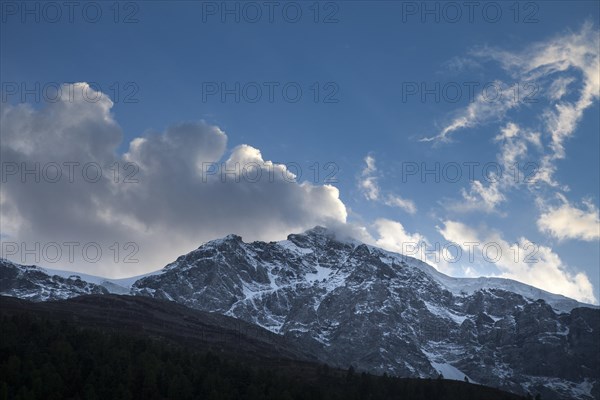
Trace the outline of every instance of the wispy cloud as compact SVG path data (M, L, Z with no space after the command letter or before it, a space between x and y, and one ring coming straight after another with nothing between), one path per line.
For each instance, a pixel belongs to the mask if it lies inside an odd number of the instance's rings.
M358 182L358 186L365 198L371 201L377 201L391 207L396 207L402 209L410 214L415 214L417 210L416 206L412 200L406 199L397 194L390 194L382 195L378 180L376 163L375 159L372 155L368 155L364 158L365 166L360 175Z
M504 171L510 170L519 161L531 157L531 150L535 148L536 170L524 180L511 179L510 173L491 182L472 181L470 187L461 189L461 201L448 202L448 208L457 211L473 211L498 212L498 206L507 201L506 192L522 184L535 192L542 184L556 190L568 190L567 186L556 181L557 161L566 157L565 141L574 135L584 113L600 96L600 63L599 59L600 33L591 23L585 23L578 32L568 32L548 40L527 46L520 51L509 51L484 46L471 52L477 59L494 61L519 82L531 82L544 83L549 89L542 93L545 97L545 102L531 108L531 112L539 112L532 122L543 121L541 130L526 128L527 121L522 121L518 125L507 118L509 110L522 107L525 103L509 95L504 101L486 102L483 96L479 96L474 102L458 112L458 116L442 128L436 136L423 139L423 141L440 142L448 141L460 129L472 128L492 121L503 121L505 125L494 140L500 147L497 158Z
M385 200L385 204L392 207L397 207L402 209L411 214L415 214L417 210L416 206L412 200L405 199L398 195L388 195Z
M446 142L450 141L452 133L461 129L472 128L491 121L498 121L502 119L510 109L517 107L519 103L515 96L508 95L504 92L508 86L497 80L494 85L499 88L505 88L502 95L499 95L497 99L491 100L484 92L480 94L465 108L457 112L457 116L451 120L451 122L444 126L437 135L420 139L421 142L433 142L437 141Z
M451 210L461 212L480 211L488 213L499 212L498 207L507 200L506 192L511 189L528 183L520 168L519 163L524 160L530 147L541 150L540 133L525 130L514 123L508 123L501 129L499 134L494 138L494 142L499 143L500 149L497 155L499 172L490 172L486 182L479 180L472 180L468 189L461 188L461 199L456 201L449 201L446 207Z
M366 167L362 170L360 179L359 180L359 187L362 191L365 197L369 200L374 201L379 200L379 186L375 175L377 171L375 164L375 159L371 155L367 155L364 160Z
M564 157L564 141L573 134L583 113L600 95L600 80L598 72L600 65L598 50L599 44L599 33L591 23L585 23L579 32L572 32L558 36L548 41L534 44L517 53L488 47L483 47L472 52L473 56L480 59L488 59L496 61L519 82L530 82L543 81L549 83L550 88L545 95L556 103L551 107L543 111L543 116L547 119L546 128L551 136L551 147L554 159ZM482 93L435 136L423 139L423 141L448 140L451 133L463 128L469 128L504 116L509 109L527 104L512 96L503 96L504 101L489 101ZM578 99L572 102L564 100L564 96L569 92L568 88L576 82L582 83ZM564 76L568 72L572 76ZM498 85L503 85L498 81Z
M485 48L473 53L481 57L487 57L497 61L514 76L523 81L541 81L550 82L550 89L547 94L552 103L550 107L545 109L542 114L546 129L551 139L549 144L550 152L544 156L541 163L544 169L537 178L553 185L554 162L565 157L564 142L574 134L584 112L588 108L600 97L600 56L599 52L600 42L600 32L594 28L592 23L585 23L579 32L571 32L556 37L548 41L535 44L526 48L521 52L516 53L495 49ZM568 87L576 82L580 83L579 96L573 101L564 100Z

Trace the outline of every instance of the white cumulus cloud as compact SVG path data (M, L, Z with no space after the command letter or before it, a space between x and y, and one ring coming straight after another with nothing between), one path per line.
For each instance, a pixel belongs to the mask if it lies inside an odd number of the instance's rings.
M553 207L548 207L547 210L540 215L537 221L537 225L540 231L561 240L566 239L578 239L588 241L592 241L600 239L600 218L598 208L589 200L584 201L584 208L580 208L568 202L564 196L559 196L562 202L561 206Z
M443 227L437 229L445 239L461 246L466 253L461 259L463 263L468 263L468 269L477 270L490 265L496 266L500 272L495 276L516 280L540 288L549 292L563 295L587 303L598 304L598 299L595 297L593 287L587 275L583 272L577 272L565 265L559 256L549 247L537 244L524 237L519 238L515 243L510 243L497 232L480 229L475 229L457 221L446 220Z
M160 268L206 241L232 233L240 234L246 240L279 240L294 231L300 231L319 225L346 223L347 212L336 187L300 182L284 165L265 160L259 149L242 144L228 151L227 136L220 128L201 121L174 124L162 132L144 134L131 140L125 154L119 154L118 149L123 139L121 129L111 112L112 103L107 96L95 92L85 83L63 86L63 93L75 94L35 109L28 105L1 104L1 151L4 179L0 193L0 214L3 248L9 242L33 248L38 243L42 252L45 244L55 242L61 245L66 242L80 242L72 260L65 254L51 265L43 253L38 263L49 267L68 269L114 277L129 276ZM96 243L103 252L102 257L90 263L82 254L81 245ZM11 258L18 262L36 263L35 255L27 255L21 247ZM60 180L53 182L57 167L63 172ZM89 98L101 99L93 103L80 94L85 89ZM21 177L23 170L33 168L34 172ZM69 167L74 172L69 179ZM94 167L83 171L85 165ZM103 175L96 176L99 168Z

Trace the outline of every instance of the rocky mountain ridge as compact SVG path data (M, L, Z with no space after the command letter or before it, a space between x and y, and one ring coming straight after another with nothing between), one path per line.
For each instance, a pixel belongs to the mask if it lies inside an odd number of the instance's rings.
M518 393L541 393L544 399L597 399L600 395L600 354L598 347L600 336L600 310L514 281L490 278L467 279L447 277L421 261L366 245L356 241L337 238L333 232L318 227L301 234L291 234L285 241L244 243L241 237L233 235L210 242L179 258L159 272L137 279L130 288L131 294L173 301L195 309L220 313L252 323L299 342L312 353L322 354L325 360L332 365L401 376L436 377L441 373L447 378L464 379ZM14 284L14 274L5 279L5 260L2 264L0 293L42 300L70 293L47 290L45 296L26 295L37 288ZM104 286L90 283L84 290L107 290ZM27 273L16 280L26 280ZM59 279L53 285L65 283Z

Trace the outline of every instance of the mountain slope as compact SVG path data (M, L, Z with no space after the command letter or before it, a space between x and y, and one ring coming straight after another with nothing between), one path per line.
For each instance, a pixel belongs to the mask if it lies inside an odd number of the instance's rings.
M162 273L160 271L128 278L116 279L111 279L93 275L85 274L78 272L45 268L33 265L23 265L12 262L6 259L0 258L0 294L36 301L59 300L86 294L104 294L108 293L119 294L130 294L132 284L141 278Z
M144 336L159 338L195 349L227 354L229 358L239 358L248 361L283 365L291 359L299 364L306 362L318 362L318 356L302 350L295 342L287 340L283 337L249 323L215 313L210 313L192 309L175 303L139 296L108 295L85 295L65 300L39 302L35 303L10 297L0 296L0 313L8 316L26 314L40 316L51 320L74 322L80 327L92 327L97 329L124 332Z
M5 296L0 299L0 399L37 399L74 398L96 399L142 398L150 400L171 399L319 399L342 400L364 399L463 400L526 400L519 396L483 386L441 379L430 380L382 377L335 369L311 361L312 357L304 355L292 342L260 328L221 315L193 310L175 303L143 297L87 295L68 300L35 303Z
M551 293L546 291L511 279L491 277L465 278L457 278L448 276L438 271L430 265L419 260L409 257L401 256L405 262L413 266L422 270L432 277L446 289L456 295L467 294L471 294L478 290L487 289L499 289L511 292L533 300L542 299L552 307L558 313L565 312L569 312L573 309L579 307L585 307L598 308L598 306L582 303L562 295ZM394 253L389 253L393 258L398 256Z
M402 376L432 377L441 372L459 380L467 376L470 380L520 393L541 392L545 398L573 398L588 399L597 397L599 366L592 355L598 356L597 339L600 332L600 311L589 308L575 308L569 313L557 313L547 302L502 289L507 287L533 294L537 292L524 285L502 280L485 280L492 288L473 288L482 281L468 280L467 290L460 292L460 280L452 280L427 270L419 261L352 241L337 240L331 232L320 227L299 235L290 235L286 241L244 243L240 237L233 235L206 244L166 266L162 274L139 279L132 287L132 293L176 301L191 307L231 315L281 334L293 336L310 344L314 339L320 343L329 362L339 366L353 365L359 369ZM556 306L577 305L560 296L536 291Z
M289 235L286 241L245 243L239 236L232 235L208 243L174 261L158 273L137 279L131 287L131 294L173 301L196 309L229 315L257 325L301 343L310 353L318 354L330 364L346 368L350 365L365 371L415 377L436 377L440 372L449 378L461 380L466 376L472 381L520 393L542 393L544 399L600 399L599 375L600 310L514 281L491 278L464 279L445 276L421 261L386 251L351 240L339 240L331 231L318 227L301 234Z
M0 259L0 294L7 296L17 297L34 301L42 301L63 299L86 294L107 294L110 292L104 287L95 283L83 280L76 274L72 274L67 276L51 275L44 269L36 266L27 266L14 263L4 259Z

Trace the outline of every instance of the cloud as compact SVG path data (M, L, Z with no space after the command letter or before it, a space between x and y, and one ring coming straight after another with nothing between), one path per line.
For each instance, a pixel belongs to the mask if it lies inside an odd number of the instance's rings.
M368 200L375 201L379 199L379 187L377 177L373 175L376 173L377 169L375 165L375 159L371 155L367 155L364 160L366 165L361 174L359 181L359 187L363 192L364 195Z
M416 214L417 209L413 201L402 197L396 194L388 194L382 198L377 176L376 177L377 170L375 158L371 155L367 155L364 160L365 164L366 164L361 173L358 182L358 186L365 198L371 201L379 201L388 206L399 208L410 214Z
M461 199L457 201L449 201L445 208L458 212L465 212L480 211L488 213L499 212L497 207L507 200L505 192L528 182L522 170L526 164L520 162L524 160L530 147L540 150L541 146L539 133L528 131L513 123L510 122L500 129L500 133L494 138L495 142L500 143L500 150L497 156L496 168L490 168L485 178L486 182L479 180L471 180L469 189L461 188Z
M433 244L423 235L417 232L410 234L400 222L384 218L379 218L374 222L373 227L376 232L375 238L365 242L369 243L389 251L398 253L418 259L431 265L439 271L452 276L455 271L455 266L452 261L454 258L450 250L446 247L442 247L439 243Z
M548 90L548 96L553 100L559 100L569 93L569 86L575 81L575 77L558 77L555 81L551 83L550 87Z
M510 244L497 232L475 229L457 221L446 220L443 227L438 227L438 231L445 239L461 246L469 254L462 257L463 263L468 262L468 268L474 270L494 266L501 272L495 276L516 280L542 289L550 292L564 295L586 303L598 304L591 282L585 273L572 271L550 247L540 245L533 242L524 237L519 238L517 242Z
M47 243L62 243L79 242L72 261L65 253L55 264L49 264L43 253L39 263L50 267L69 269L115 277L144 273L161 267L206 241L232 233L240 234L246 240L281 240L290 232L303 230L318 225L346 223L347 211L336 187L300 182L284 165L265 160L259 149L242 144L228 152L227 135L219 128L201 121L176 124L159 133L149 133L131 140L125 154L117 153L123 138L121 129L111 113L112 103L108 97L95 92L84 82L63 87L62 93L75 93L69 98L63 97L38 109L25 105L0 105L3 175L17 165L17 174L5 176L0 195L3 242L24 243L30 248L39 242L38 256ZM82 246L91 243L98 244L103 253L99 260L91 263L82 253ZM22 247L12 258L19 263L24 255ZM62 178L52 183L56 167L62 171ZM37 171L22 177L20 173L37 165ZM87 101L80 93L87 90L88 98L101 98L96 102ZM35 263L35 256L25 256L25 262ZM67 176L69 165L73 167L72 180ZM126 264L125 258L139 261ZM103 175L97 179L98 168Z
M397 207L402 209L410 214L416 214L417 209L413 201L408 199L403 198L398 195L388 195L385 201L385 204L392 207Z
M529 46L519 53L512 53L495 49L484 49L474 53L480 56L498 60L504 68L522 81L550 81L550 88L548 95L551 101L551 106L543 111L542 115L546 130L550 136L549 153L545 155L541 163L545 167L538 180L553 185L554 162L565 157L564 142L573 135L584 113L600 96L600 55L598 51L600 44L600 34L591 23L585 23L579 32L570 32L556 37L548 41ZM580 82L579 97L573 101L563 100L573 82Z
M540 94L545 95L546 102L542 103L537 97L526 98L533 94L526 90L523 99L511 94L514 85L508 87L500 100L490 102L482 92L472 103L457 112L457 116L444 126L437 135L422 139L422 141L447 142L453 133L461 129L472 128L493 121L501 121L505 119L508 111L528 105L534 113L533 103L525 100L534 100L546 106L540 106L539 118L544 122L544 132L538 138L548 138L544 144L538 139L538 148L546 147L546 151L542 154L538 164L538 170L530 182L532 187L540 183L544 183L552 187L560 186L553 177L557 169L556 161L565 158L565 143L575 132L584 112L600 97L600 55L598 51L600 44L600 34L591 23L585 23L578 32L568 32L550 39L527 46L520 51L513 52L489 47L483 47L470 52L478 60L491 60L496 62L515 79L516 86L532 85L538 96L536 88L546 87L550 88ZM569 101L564 97L577 91L576 99ZM501 81L496 81L497 85L503 86Z
M450 204L449 208L455 211L469 212L472 211L483 211L488 213L495 212L498 205L506 200L505 196L500 190L498 181L494 181L487 186L485 186L480 180L474 180L471 184L469 191L463 188L461 190L462 200Z
M472 128L491 121L498 121L502 119L509 110L518 106L518 100L514 96L510 94L510 86L500 81L494 81L489 87L495 88L489 92L497 93L492 96L485 90L480 94L465 108L457 112L457 116L444 126L436 136L423 138L419 141L426 142L438 141L445 142L449 141L452 133L459 130L467 128Z
M538 229L542 232L550 235L560 240L571 239L577 239L587 241L594 241L600 239L600 218L598 208L589 200L584 201L585 209L579 208L569 203L567 199L563 196L559 196L562 202L561 206L555 207L548 207L546 211L541 214L537 221Z
M529 146L532 146L541 151L542 146L540 138L541 134L538 132L532 132L523 129L515 123L509 122L501 129L500 133L494 139L495 142L500 144L501 149L498 155L498 160L507 172L509 167L513 166L518 162L525 158L527 154Z
M448 60L442 64L443 72L450 72L455 74L460 73L464 71L475 70L482 70L482 65L474 59L470 57L463 57L455 56ZM442 74L442 71L438 72Z
M374 226L377 232L378 236L375 242L376 245L389 251L405 254L414 246L418 246L422 243L426 241L425 237L418 233L411 234L406 231L403 225L399 222L387 219L381 218L374 221Z

